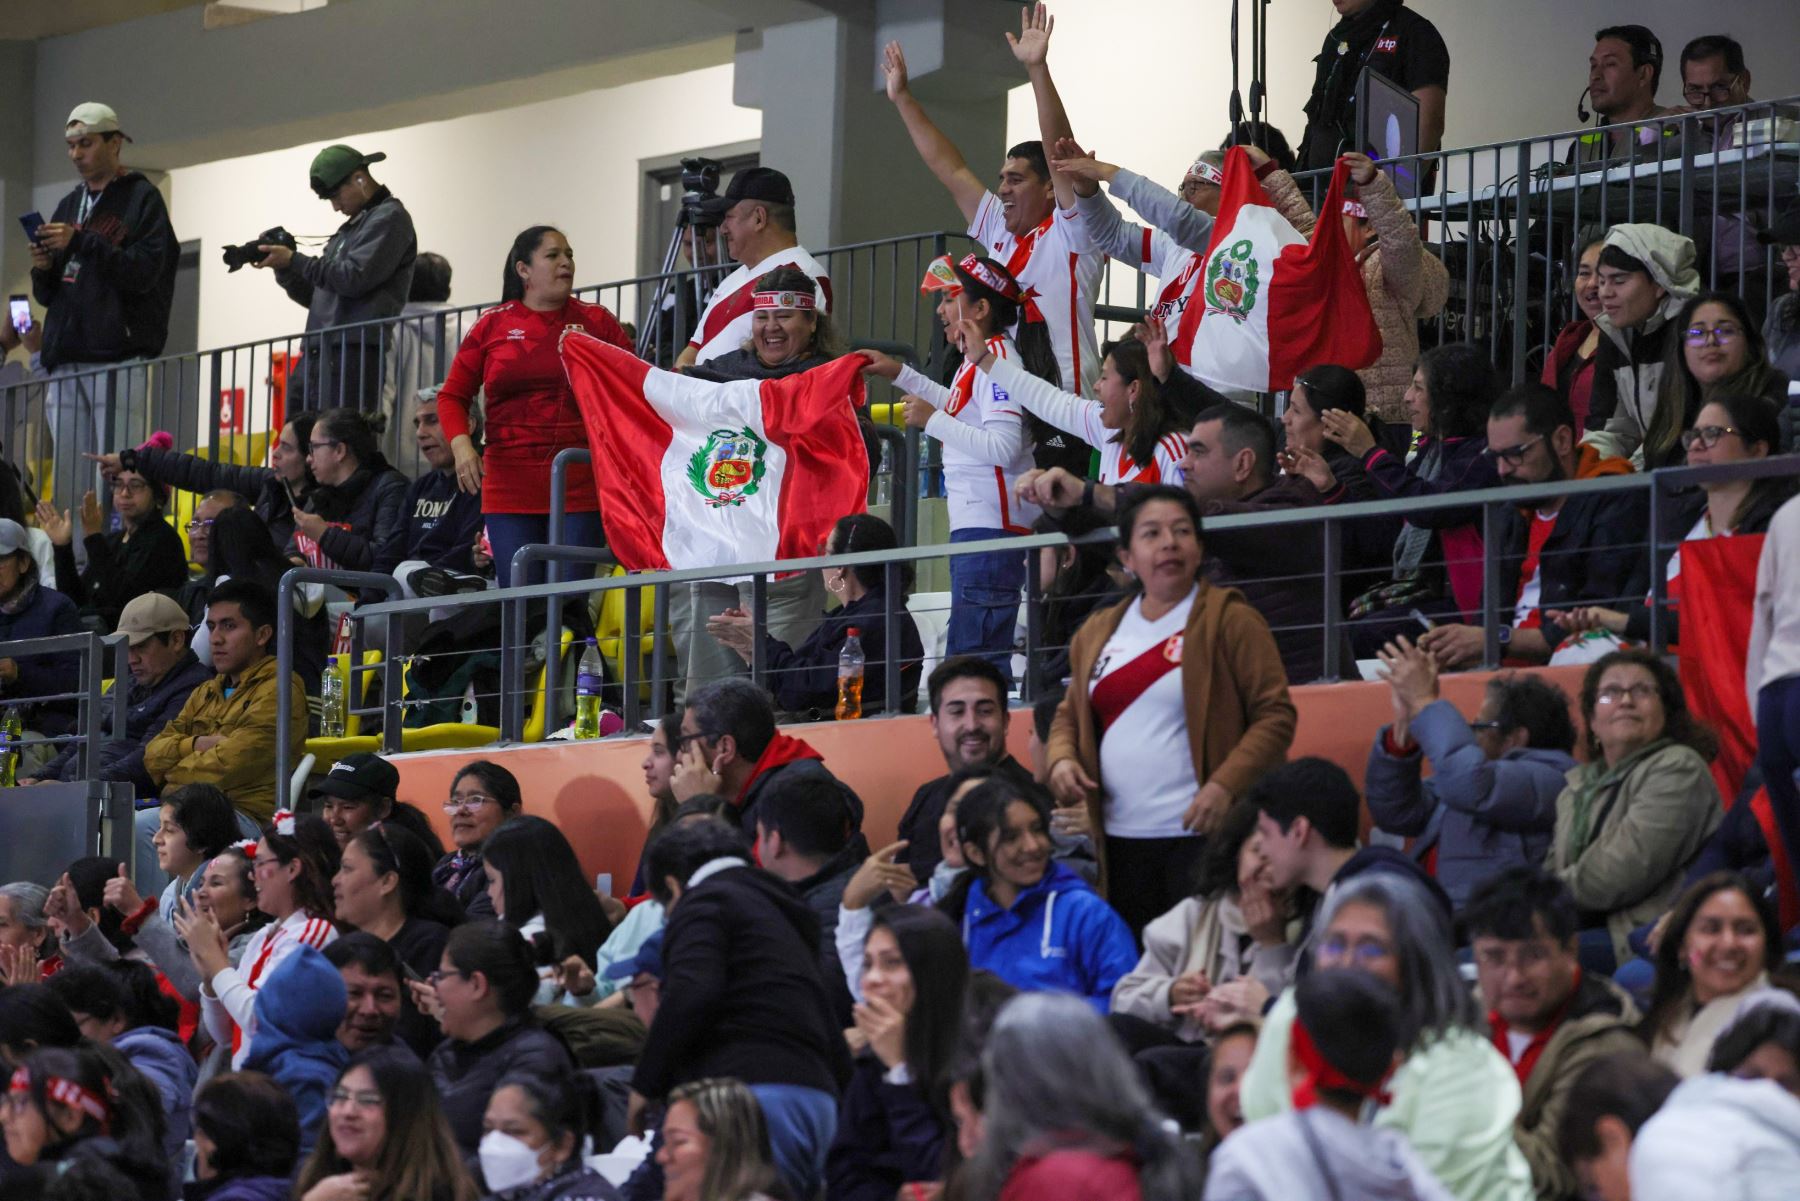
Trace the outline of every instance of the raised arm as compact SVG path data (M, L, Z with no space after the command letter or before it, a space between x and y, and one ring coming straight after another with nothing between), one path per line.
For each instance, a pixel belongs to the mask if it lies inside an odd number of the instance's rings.
M1021 29L1017 38L1009 32L1006 37L1014 56L1026 69L1033 91L1042 145L1047 149L1073 136L1068 117L1047 65L1047 50L1055 19L1048 14L1047 5L1041 2L1021 9ZM1051 171L1051 180L1058 208L1066 210L1074 204L1075 196L1072 180L1059 172Z
M968 165L958 148L936 126L910 91L906 62L899 42L894 41L885 46L883 66L888 97L898 111L917 152L928 168L949 192L966 220L973 222L986 189Z

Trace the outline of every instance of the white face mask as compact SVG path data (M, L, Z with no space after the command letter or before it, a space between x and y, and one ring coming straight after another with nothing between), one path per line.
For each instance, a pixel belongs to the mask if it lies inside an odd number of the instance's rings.
M485 1134L479 1145L479 1162L489 1190L496 1193L534 1182L542 1174L537 1151L515 1136L496 1130Z

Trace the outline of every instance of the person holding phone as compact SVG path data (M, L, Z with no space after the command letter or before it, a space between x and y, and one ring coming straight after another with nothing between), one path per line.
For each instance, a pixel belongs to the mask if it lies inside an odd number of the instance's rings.
M69 115L63 138L81 183L62 199L31 241L32 294L45 311L41 361L48 380L44 408L54 441L58 499L65 501L96 482L90 474L84 481L81 452L99 452L110 446L108 420L123 426L125 415L141 407L148 386L142 361L160 355L165 344L179 248L161 193L142 173L124 168L120 155L127 138L112 108L93 102L78 105Z

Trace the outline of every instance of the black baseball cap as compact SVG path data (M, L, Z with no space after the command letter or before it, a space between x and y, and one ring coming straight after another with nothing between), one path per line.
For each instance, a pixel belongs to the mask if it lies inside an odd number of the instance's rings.
M741 200L750 200L792 206L794 202L794 195L790 181L785 174L772 168L758 166L741 170L732 177L724 195L700 203L702 211L713 216L723 216Z
M1763 244L1784 246L1789 245L1800 245L1800 203L1788 208L1777 217L1768 229L1759 233L1759 239Z
M394 766L373 753L360 752L346 756L334 763L327 773L313 784L311 791L315 795L333 796L351 800L393 799L399 788L399 773Z

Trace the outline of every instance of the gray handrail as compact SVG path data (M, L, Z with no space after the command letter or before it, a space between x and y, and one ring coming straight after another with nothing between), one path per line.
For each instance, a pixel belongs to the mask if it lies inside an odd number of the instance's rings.
M278 585L276 624L278 690L275 765L278 797L285 798L292 769L288 736L293 718L290 680L293 672L294 596L299 585L314 583L391 594L400 591L400 584L391 576L368 572L296 566L283 573ZM400 651L404 641L400 621L388 621L385 632L386 640L381 668L383 687L382 749L389 754L400 750L402 665ZM358 649L361 612L353 611L351 651L347 674L346 700L360 667Z
M502 623L509 636L502 638L502 738L513 742L523 737L525 695L529 690L522 669L522 657L528 641L528 599L512 599L503 602ZM545 593L539 588L524 586L525 593L545 595L546 605L545 644L545 732L557 727L559 716L555 702L560 685L560 632L564 592ZM513 580L523 580L533 563L579 563L606 567L617 563L610 549L542 543L521 545L512 558L511 571ZM561 463L570 450L558 453L556 463ZM516 586L503 592L519 591Z
M7 696L0 699L0 709L13 705L65 700L79 700L79 734L25 740L30 743L61 746L73 738L80 738L80 774L91 780L96 774L100 736L100 715L105 704L104 687L106 676L100 667L107 649L113 650L112 725L114 737L123 737L128 707L129 677L126 636L119 634L102 635L89 631L0 641L0 651L8 658L76 652L80 662L75 690L28 696Z

